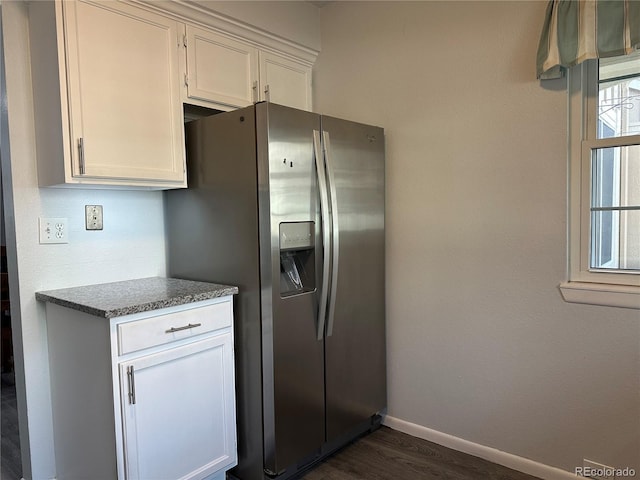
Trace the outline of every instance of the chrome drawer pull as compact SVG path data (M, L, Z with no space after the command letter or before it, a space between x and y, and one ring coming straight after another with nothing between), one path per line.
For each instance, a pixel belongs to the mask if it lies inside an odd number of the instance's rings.
M193 324L189 323L188 325L180 327L172 327L164 332L167 333L171 333L194 328L199 327L203 324L199 323Z

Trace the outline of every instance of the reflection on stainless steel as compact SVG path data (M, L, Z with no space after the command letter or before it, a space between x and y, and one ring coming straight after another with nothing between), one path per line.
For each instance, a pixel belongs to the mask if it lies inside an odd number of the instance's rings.
M386 408L384 289L384 133L381 129L267 103L191 122L187 127L187 140L189 189L165 192L169 274L178 277L238 284L240 292L236 299L235 345L239 464L231 473L243 480L275 478L285 479L378 424L377 414Z

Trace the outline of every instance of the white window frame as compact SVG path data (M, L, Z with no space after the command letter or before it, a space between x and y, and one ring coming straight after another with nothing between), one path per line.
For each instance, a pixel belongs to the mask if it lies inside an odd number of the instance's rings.
M591 181L591 157L593 149L619 146L640 145L640 135L600 139L596 139L596 116L598 97L598 60L590 60L569 69L568 74L568 228L568 257L567 280L559 286L564 299L570 302L640 309L640 272L590 269L591 214L590 209Z

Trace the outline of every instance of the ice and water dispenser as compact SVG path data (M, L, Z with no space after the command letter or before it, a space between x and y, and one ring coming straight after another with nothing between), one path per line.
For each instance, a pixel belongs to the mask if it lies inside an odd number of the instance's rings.
M315 262L315 227L314 222L289 222L280 224L279 244L280 254L280 293L282 297L314 291L316 287Z

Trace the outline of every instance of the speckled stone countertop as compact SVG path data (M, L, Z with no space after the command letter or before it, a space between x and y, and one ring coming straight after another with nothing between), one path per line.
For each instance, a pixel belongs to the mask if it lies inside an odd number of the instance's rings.
M101 317L110 318L196 302L238 293L238 288L234 286L184 280L171 278L154 277L132 280L68 288L55 290L36 292L36 300L53 303Z

